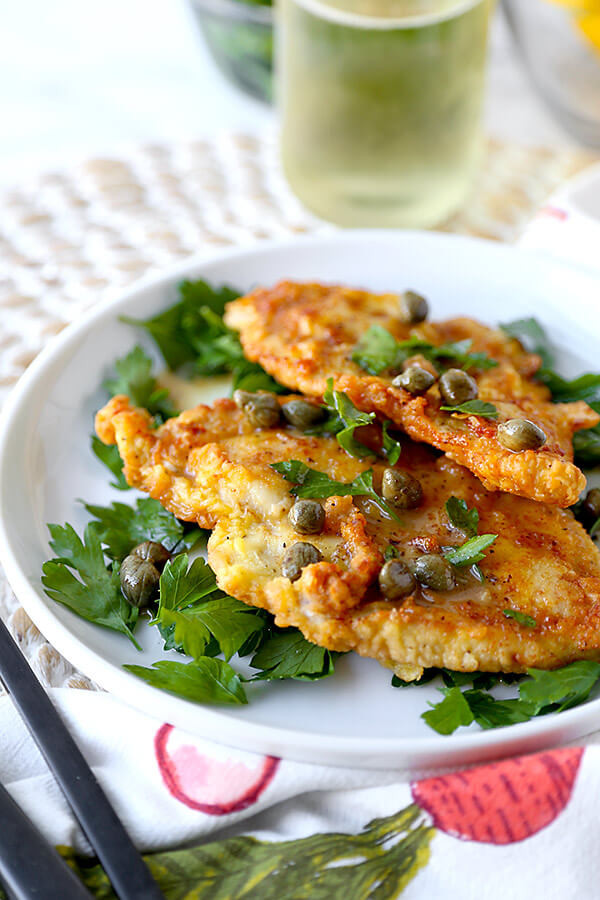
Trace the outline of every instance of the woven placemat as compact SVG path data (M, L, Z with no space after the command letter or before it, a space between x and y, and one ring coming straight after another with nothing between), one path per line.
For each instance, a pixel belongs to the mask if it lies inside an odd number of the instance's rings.
M25 184L0 194L0 402L46 342L88 308L142 276L160 270L192 254L210 255L216 248L333 229L306 212L288 190L278 166L274 141L231 133L214 140L144 145L118 157L89 159L64 171L45 172ZM597 159L586 153L523 147L492 141L487 144L485 162L466 208L442 229L504 241L515 241L537 208L560 183ZM45 686L94 687L91 681L76 671L47 643L19 605L0 570L0 612Z

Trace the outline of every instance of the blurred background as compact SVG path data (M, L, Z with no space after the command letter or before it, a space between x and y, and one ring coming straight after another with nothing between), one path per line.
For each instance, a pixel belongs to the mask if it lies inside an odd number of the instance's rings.
M1 70L0 85L0 182L9 183L21 179L23 174L86 156L120 152L123 147L141 141L172 140L213 136L221 131L264 132L274 127L274 115L270 107L237 90L223 77L209 51L205 36L198 31L191 6L181 0L56 0L23 0L0 3ZM502 15L497 8L492 21L489 75L485 106L485 131L502 139L537 145L572 146L579 142L550 113L533 88Z

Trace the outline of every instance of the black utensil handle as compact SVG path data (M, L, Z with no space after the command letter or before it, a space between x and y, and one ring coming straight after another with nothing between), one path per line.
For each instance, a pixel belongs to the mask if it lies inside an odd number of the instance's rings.
M94 849L120 900L165 900L162 894L75 742L2 621L0 621L0 676L37 745L56 778L84 833Z
M74 900L91 900L92 896L73 872L22 811L5 788L0 784L0 882L15 900Z

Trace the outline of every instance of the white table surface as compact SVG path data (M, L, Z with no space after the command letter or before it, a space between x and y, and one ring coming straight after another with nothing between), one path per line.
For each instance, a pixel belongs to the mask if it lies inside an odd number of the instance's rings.
M221 130L260 131L274 126L273 111L230 87L214 66L182 0L6 0L0 1L0 184L12 183L43 167L64 165L77 158L113 153L138 141L192 138L215 134ZM488 132L506 139L553 146L570 145L573 141L564 133L539 102L513 52L503 20L497 14L493 27L486 117Z

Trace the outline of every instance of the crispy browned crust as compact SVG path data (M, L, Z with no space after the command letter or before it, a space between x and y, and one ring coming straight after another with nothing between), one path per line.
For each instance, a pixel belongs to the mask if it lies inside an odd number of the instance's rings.
M350 497L327 499L324 533L309 538L323 553L324 561L307 567L295 583L280 575L283 554L291 542L308 539L295 534L287 518L292 501L289 484L269 466L276 461L297 458L341 481L349 481L370 464L348 456L332 438L309 437L287 427L254 432L230 399L191 410L153 430L147 412L131 407L126 397L116 397L97 416L96 429L103 442L118 444L128 482L156 498L179 517L214 529L208 545L209 561L223 590L251 605L270 610L280 626L297 626L310 641L334 650L352 650L375 659L407 679L418 677L423 667L444 666L460 671L524 672L530 666L553 668L577 659L600 659L600 553L569 511L485 489L471 473L454 462L406 440L399 465L421 479L425 501L418 510L402 512L402 526L392 529L375 507ZM379 593L376 578L383 561L382 551L392 539L404 559L464 541L465 535L450 525L443 504L453 494L480 510L480 533L498 534L482 565L487 581L481 585L469 576L455 592L441 593L419 588L404 602L386 602ZM515 609L534 617L538 627L529 629L504 616L504 609ZM376 482L383 466L374 465Z
M516 340L466 317L409 327L398 319L398 297L393 294L378 295L336 286L282 282L271 289L261 288L227 305L226 324L239 331L246 357L259 363L283 384L311 396L322 396L330 377L336 389L345 391L358 408L391 419L415 440L433 445L475 473L488 487L564 507L574 504L585 486L585 475L573 464L572 433L596 425L600 418L586 403L552 404L547 388L530 380L540 365L539 357L524 352ZM437 385L423 397L414 397L391 384L391 377L369 375L350 359L356 343L372 324L381 325L402 341L414 334L435 345L470 338L473 351L485 352L499 363L497 368L475 373L481 400L493 402L499 411L498 421L443 413ZM540 426L548 437L542 449L513 453L497 441L497 425L512 417L526 417Z

